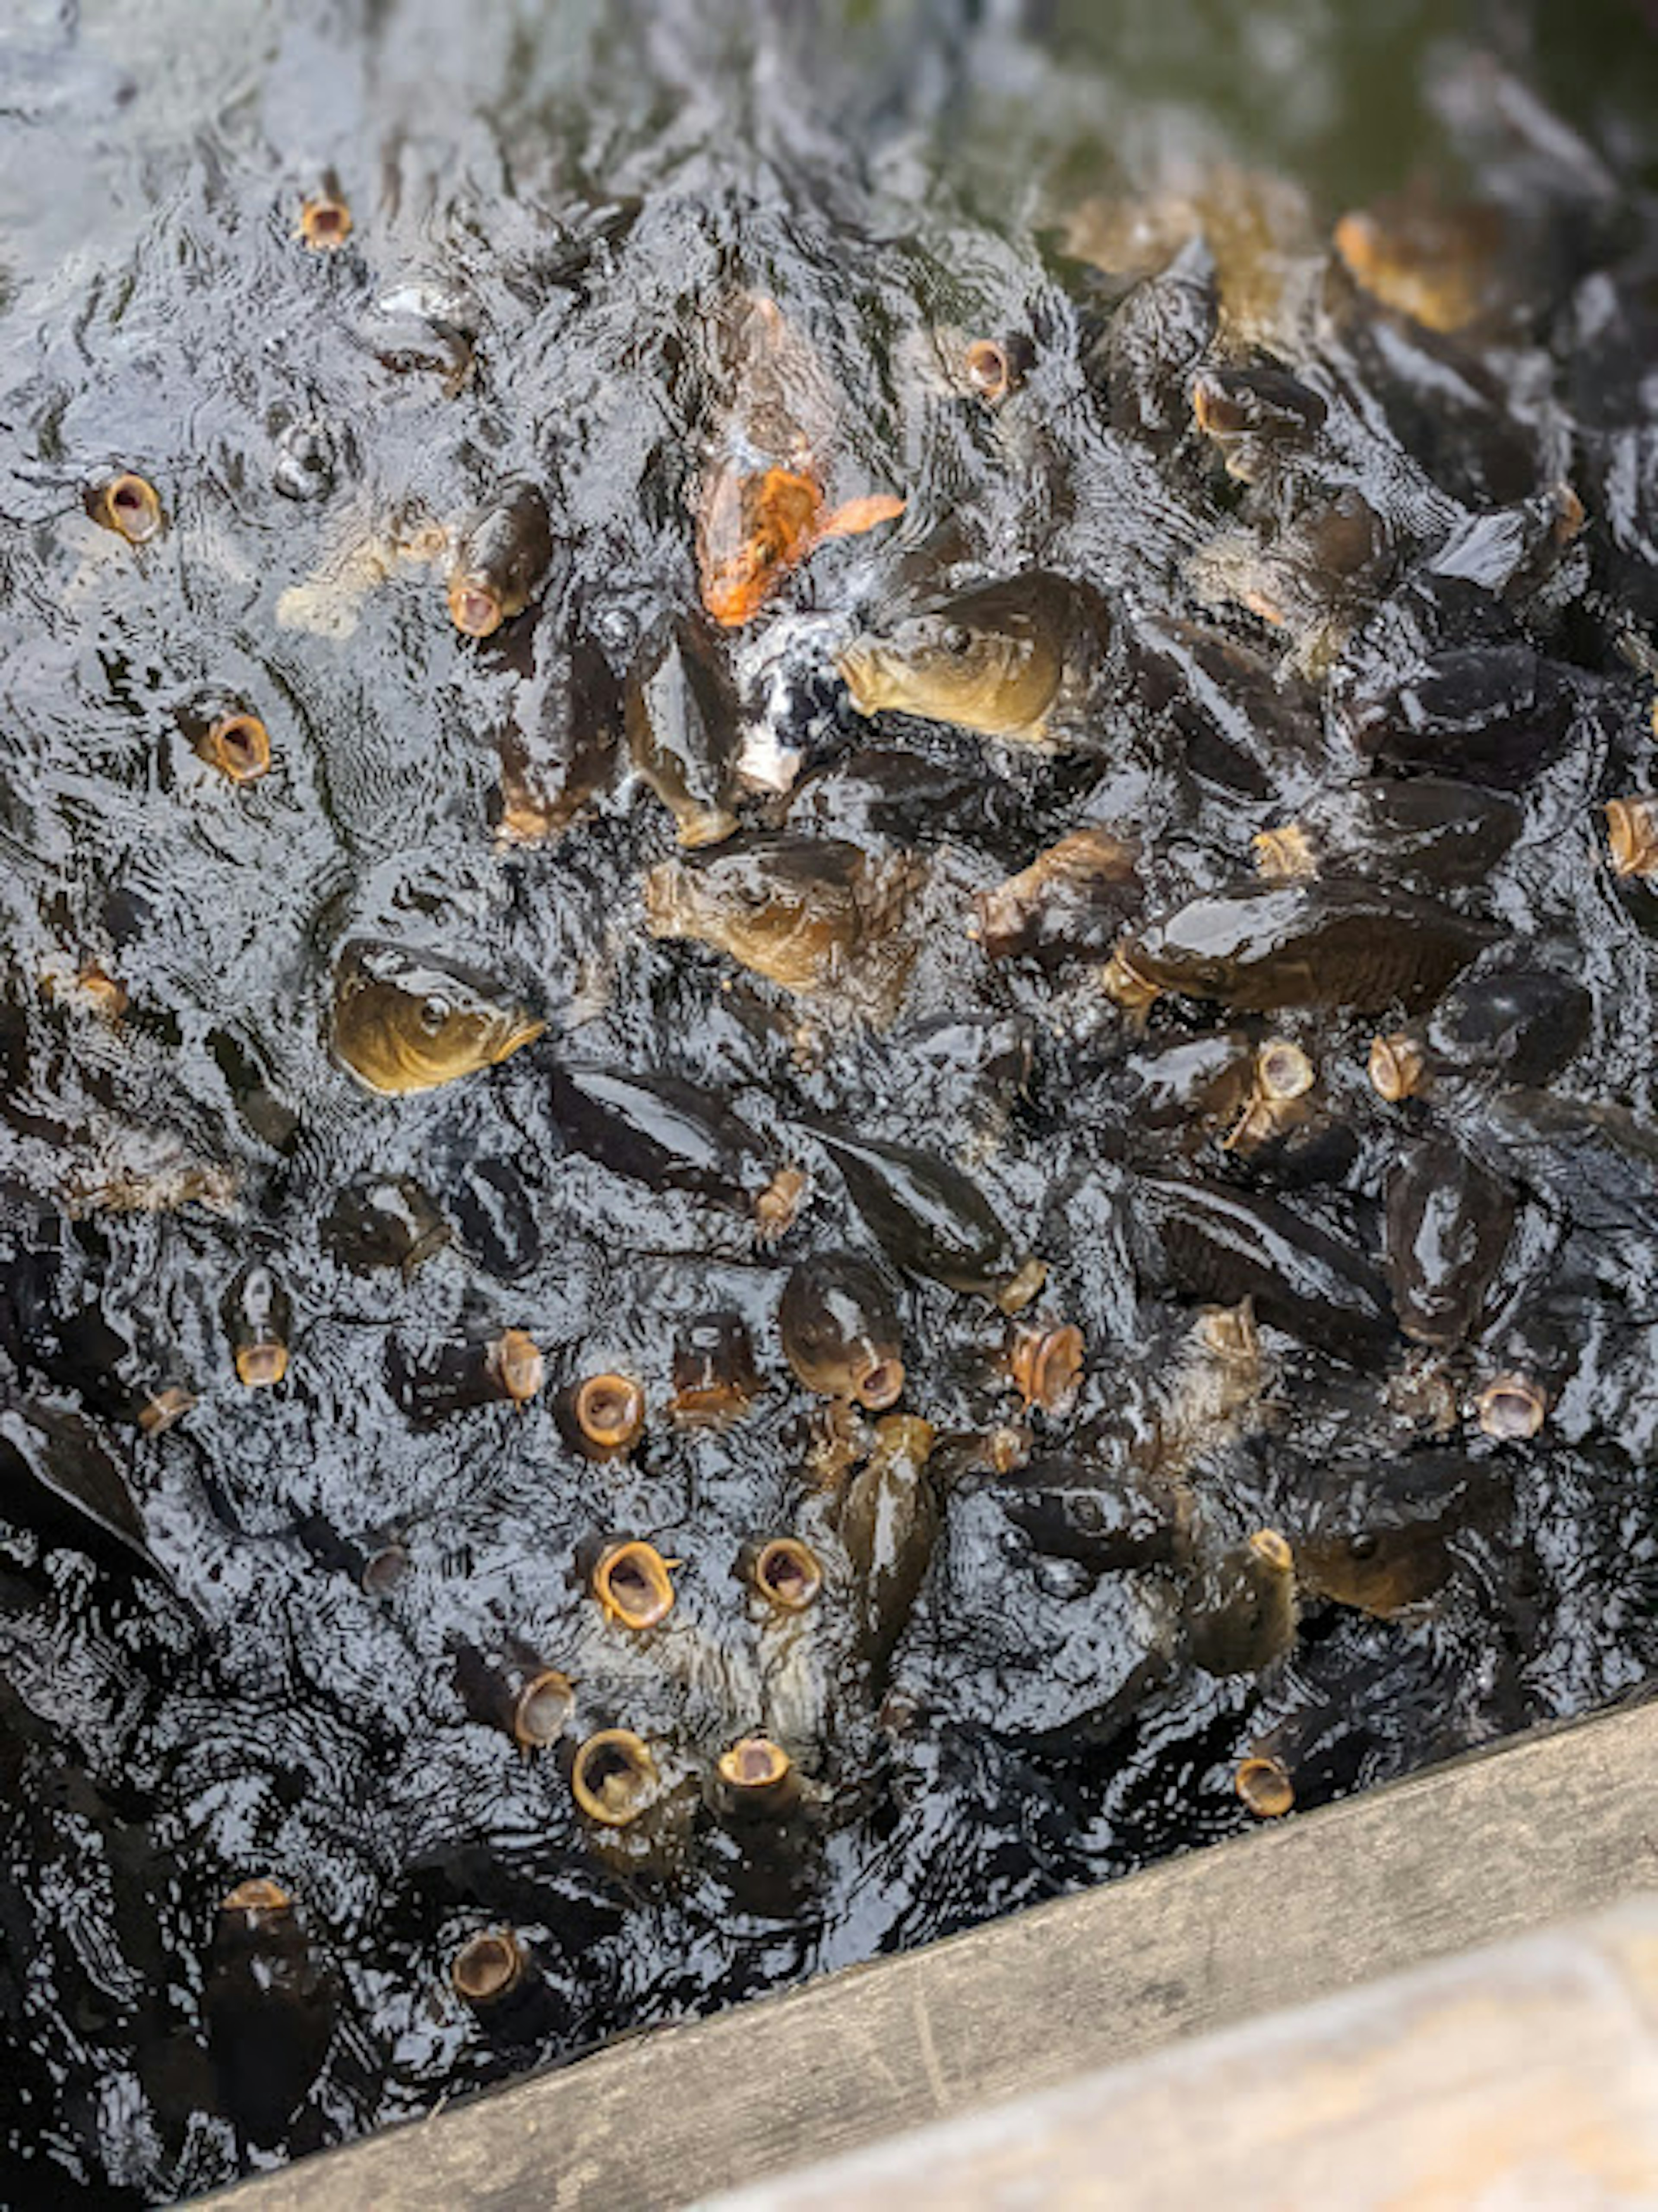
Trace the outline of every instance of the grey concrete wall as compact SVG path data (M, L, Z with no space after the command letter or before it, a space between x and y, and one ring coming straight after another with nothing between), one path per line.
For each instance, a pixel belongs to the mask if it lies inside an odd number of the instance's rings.
M1658 1895L1595 1917L1471 1953L1173 2048L980 2115L915 2130L890 2144L718 2199L718 2212L1175 2212L1252 2202L1290 2212L1626 2212L1658 2204Z
M231 2211L529 2212L531 2207L654 2212L889 2137L931 2119L970 2112L1151 2051L1179 2038L1308 2001L1470 1946L1588 1912L1658 1882L1658 1705L1642 1705L1510 1744L908 1955L847 1972L703 2022L629 2039L582 2061L203 2202Z

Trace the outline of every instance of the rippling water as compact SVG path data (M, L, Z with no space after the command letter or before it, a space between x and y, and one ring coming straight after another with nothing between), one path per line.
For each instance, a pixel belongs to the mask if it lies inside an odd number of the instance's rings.
M0 27L0 1188L10 1335L0 1351L4 1401L86 1408L125 1469L166 1583L45 1542L27 1500L0 1526L0 2012L15 2050L1 2095L12 2202L160 2201L386 2123L606 2036L732 2001L967 1925L1248 1825L1230 1785L1255 1742L1294 1744L1298 1802L1312 1802L1637 1687L1658 1662L1650 1458L1654 1244L1583 1212L1580 1166L1530 1188L1527 1249L1540 1255L1485 1340L1446 1364L1452 1389L1533 1354L1549 1368L1552 1418L1524 1448L1470 1447L1496 1501L1448 1536L1455 1571L1432 1603L1400 1620L1311 1604L1291 1653L1260 1677L1145 1665L1174 1601L1169 1578L1076 1571L1045 1557L987 1490L953 1491L890 1693L848 1669L814 1757L823 1814L764 1848L701 1815L654 1860L595 1848L555 1759L519 1754L465 1717L451 1653L505 1627L565 1669L585 1727L625 1723L690 1778L763 1704L751 1625L732 1571L742 1543L812 1522L801 1472L809 1400L788 1378L774 1314L786 1270L806 1251L868 1242L814 1118L964 1158L1002 1217L1049 1261L1054 1310L1083 1328L1090 1365L1043 1447L1154 1432L1189 1361L1187 1304L1137 1285L1138 1176L1164 1165L1136 1142L1114 1087L1134 1039L1086 980L990 967L963 927L974 895L1079 819L1133 819L1152 914L1248 872L1249 836L1346 771L1303 755L1271 787L1189 775L1167 725L1137 705L1099 758L1034 760L915 721L896 741L976 793L977 827L924 808L920 947L899 1018L805 1008L707 950L650 935L640 880L672 825L638 784L620 783L558 842L502 852L492 834L503 747L556 694L579 630L618 676L665 608L692 605L690 505L723 398L714 310L738 289L773 296L821 362L834 421L832 497L896 489L896 528L818 549L763 622L732 642L756 732L832 763L865 739L829 668L829 650L907 589L1035 568L1090 580L1147 615L1201 613L1190 561L1228 519L1230 499L1183 452L1114 429L1094 348L1117 292L1086 267L1089 242L1127 195L1164 204L1220 170L1293 179L1272 203L1286 255L1314 255L1342 209L1414 178L1566 210L1572 263L1537 271L1529 318L1479 356L1531 474L1487 498L1482 459L1436 494L1417 465L1389 520L1515 499L1570 472L1592 514L1574 591L1533 621L1537 642L1594 678L1596 705L1552 764L1524 781L1524 830L1505 858L1453 902L1533 939L1589 988L1594 1023L1567 1084L1573 1096L1651 1107L1652 912L1606 873L1596 802L1651 783L1650 662L1631 653L1657 611L1637 483L1650 398L1613 343L1627 300L1646 301L1655 46L1640 10L916 1L773 10L21 0ZM774 1249L695 1198L642 1190L564 1146L547 1069L562 1053L712 1085L815 1176L809 1207ZM362 934L464 957L502 978L550 1034L490 1073L425 1097L371 1098L331 1059L325 1008L338 947ZM249 2130L205 2023L216 1905L238 1881L268 1874L293 1890L325 1978L329 2041L279 2130ZM1407 1425L1367 1376L1266 1330L1270 1433L1296 1448L1235 1449L1218 1435L1191 1471L1217 1545L1292 1516L1320 1456L1396 1449ZM592 1463L562 1435L548 1393L528 1409L489 1406L421 1426L396 1376L438 1347L526 1328L559 1382L608 1365L637 1374L653 1409L648 1440L625 1462ZM1275 1190L1373 1251L1400 1128L1363 1077L1372 1021L1292 1021L1324 1070L1333 1118L1357 1133L1335 1174L1254 1176L1210 1146L1201 1172ZM510 477L546 486L558 541L535 612L479 646L446 617L436 532L451 532ZM945 1431L981 1434L1009 1414L987 1310L932 1284L903 1288L908 1403ZM750 1419L721 1437L662 1423L677 1329L715 1310L747 1320L768 1383ZM408 1275L343 1266L325 1223L354 1178L406 1176L428 1192L451 1231ZM456 1945L483 1925L511 1923L537 1951L551 2012L519 2041L489 2037L448 1993ZM620 1530L685 1562L670 1624L640 1649L599 1621L576 1569L587 1540ZM276 1267L295 1312L288 1379L238 1386L220 1303L250 1257ZM246 698L270 731L272 772L236 787L197 757L179 726L203 690ZM994 415L950 382L964 335L1027 332L1035 365L1017 403ZM118 466L158 488L165 534L137 551L88 516L82 493ZM311 254L295 236L297 211L332 177L354 215L349 246ZM348 1547L396 1534L404 1578L363 1595ZM1022 1087L982 1045L992 1023L1028 1024L1032 1073ZM144 1434L138 1398L170 1381L196 1394L175 1425ZM112 1023L65 987L96 965L129 1000ZM1396 443L1379 404L1363 420L1376 489ZM127 1211L112 1202L164 1185L183 1203Z

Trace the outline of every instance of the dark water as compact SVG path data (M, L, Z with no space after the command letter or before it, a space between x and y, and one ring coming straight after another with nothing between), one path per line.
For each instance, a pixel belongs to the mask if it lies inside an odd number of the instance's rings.
M24 1L0 28L0 838L4 957L0 1396L33 1419L82 1414L125 1478L161 1572L50 1527L23 1473L0 1523L0 2004L8 2202L158 2202L413 2117L630 2027L705 2011L1236 1833L1238 1760L1276 1750L1306 1805L1639 1688L1658 1665L1650 891L1609 872L1600 804L1652 782L1654 44L1641 9L73 5ZM1341 702L1429 650L1519 655L1528 703L1473 781L1511 811L1496 848L1460 875L1432 859L1409 879L1493 930L1497 960L1565 976L1588 993L1542 1079L1451 1073L1432 1099L1385 1107L1364 1075L1398 1009L1227 1015L1164 1000L1143 1036L1098 988L1091 960L991 962L967 931L974 898L1081 823L1132 830L1148 917L1251 875L1250 838L1376 769L1456 774L1478 744L1429 720L1428 749L1357 750ZM914 950L896 1013L872 1020L851 988L796 998L708 949L645 928L642 879L675 848L656 799L619 772L562 837L502 845L502 759L554 775L664 611L695 605L691 502L726 414L722 306L764 295L809 347L834 399L818 457L833 499L896 492L902 522L824 544L723 645L744 695L751 745L803 760L797 798L754 792L742 814L925 862L902 928ZM926 1479L941 1523L861 1645L847 1627L855 1550L805 1472L814 1405L785 1364L774 1316L787 1271L818 1250L876 1248L823 1128L920 1146L965 1164L1017 1243L1049 1263L1042 1313L1077 1324L1089 1352L1075 1410L1029 1419L1038 1460L1067 1454L1114 1496L1148 1469L1179 1483L1199 1559L1100 1571L988 1479L988 1434L1021 1413L985 1301L895 1273L906 1408L942 1442ZM1042 568L1108 594L1114 644L1084 744L1052 755L849 711L833 651L904 597ZM1189 427L1188 358L1134 386L1108 336L1128 289L1110 210L1164 210L1146 267L1264 209L1231 280L1272 279L1203 358L1302 369L1329 409L1324 440L1277 487L1245 486ZM1428 1183L1488 1177L1490 1282L1454 1342L1335 1321L1306 1245L1218 1258L1181 1235L1185 1189L1236 1194L1328 1239L1364 1289L1384 1249L1389 1184L1444 1139ZM328 1049L330 977L342 943L380 936L462 958L499 978L550 1025L505 1065L423 1096L379 1100ZM584 1155L554 1109L562 1058L706 1085L811 1187L798 1224L770 1247L742 1207L659 1188ZM1235 1674L1197 1663L1205 1563L1265 1525L1309 1547L1332 1514L1382 1534L1404 1525L1425 1593L1388 1618L1310 1585L1293 1648ZM1345 207L1424 181L1442 199L1478 190L1503 212L1492 304L1470 332L1438 340L1328 275L1325 241ZM607 1844L574 1808L558 1753L521 1756L454 1687L456 1645L511 1633L577 1685L574 1732L626 1725L655 1746L669 1808ZM1311 1118L1288 1138L1225 1148L1237 1114L1157 1120L1140 1085L1158 1051L1235 1028L1291 1036L1319 1073ZM537 604L475 644L445 609L434 531L453 532L504 481L544 488L556 549ZM1428 595L1412 582L1471 526L1569 480L1588 513L1534 574ZM281 1882L311 1946L305 2003L242 2010L216 1906L254 1876ZM489 1404L422 1424L398 1377L523 1327L549 1354L549 1388L525 1410ZM743 1316L768 1385L723 1435L667 1415L676 1336L720 1311ZM423 1265L362 1270L326 1224L360 1179L406 1177L428 1194L449 1239ZM712 1760L768 1722L809 1782L805 1814L785 1829L729 1829L702 1804ZM734 1564L745 1541L795 1528L841 1577L779 1665ZM683 1565L669 1624L641 1639L608 1626L578 1556L595 1538L645 1536ZM540 2009L492 2036L451 1996L447 1966L479 1929L510 1924L544 1977ZM273 1390L238 1382L220 1307L250 1259L277 1269L292 1300L288 1376ZM1258 558L1339 491L1359 489L1386 553L1346 595L1313 556L1289 580ZM626 1462L572 1448L556 1401L600 1368L643 1382L651 1415ZM192 750L180 724L206 693L245 700L268 724L268 776L238 787ZM1170 620L1266 669L1271 705L1230 662L1210 706L1151 641ZM1259 1356L1219 1378L1193 1340L1199 1303L1256 1294ZM963 387L969 337L1017 332L1030 343L1024 388L999 410ZM82 504L114 469L159 490L167 527L131 549ZM1546 1394L1548 1418L1522 1442L1482 1433L1480 1391L1509 1370ZM301 201L331 177L355 227L337 254L295 236ZM872 740L908 755L884 812L840 764ZM394 1537L408 1571L378 1597L356 1573ZM72 980L95 966L128 1002L116 1020ZM194 1407L149 1434L135 1416L160 1389ZM235 2056L270 2053L273 2121Z

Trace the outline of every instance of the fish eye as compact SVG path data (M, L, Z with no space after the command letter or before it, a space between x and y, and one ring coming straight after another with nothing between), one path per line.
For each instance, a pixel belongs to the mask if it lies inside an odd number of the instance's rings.
M972 644L971 633L962 625L951 623L946 626L941 633L940 642L944 650L954 656L962 656L969 652Z
M1362 1561L1374 1557L1377 1549L1377 1542L1374 1534L1368 1532L1362 1532L1354 1535L1350 1541L1351 1554L1355 1559Z
M450 1018L452 1008L449 1002L440 995L434 994L424 1000L421 1007L419 1018L422 1027L429 1034L435 1035L440 1030Z

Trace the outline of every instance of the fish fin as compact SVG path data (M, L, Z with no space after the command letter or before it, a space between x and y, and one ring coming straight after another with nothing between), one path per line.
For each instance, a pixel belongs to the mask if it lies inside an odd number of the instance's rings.
M847 501L823 518L815 534L818 542L833 538L861 534L885 522L897 519L905 511L906 501L892 495L872 494Z

